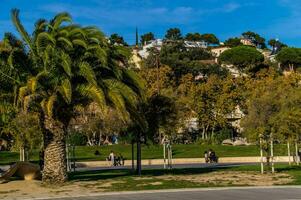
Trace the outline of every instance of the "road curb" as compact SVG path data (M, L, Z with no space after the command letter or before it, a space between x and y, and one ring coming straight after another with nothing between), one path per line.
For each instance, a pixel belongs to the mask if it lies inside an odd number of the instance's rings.
M92 197L108 196L125 195L145 194L158 193L167 193L188 192L207 191L211 191L232 190L238 190L259 189L301 189L301 185L289 185L287 186L255 186L235 187L219 187L199 188L193 188L173 189L152 190L131 191L113 192L108 192L96 193L85 195L68 196L64 195L55 197L41 197L37 198L23 199L24 200L47 200L52 199L71 198Z

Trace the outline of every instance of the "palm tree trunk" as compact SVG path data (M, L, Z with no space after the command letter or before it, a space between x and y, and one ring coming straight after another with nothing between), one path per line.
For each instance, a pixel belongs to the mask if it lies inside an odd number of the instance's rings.
M65 139L66 131L63 124L60 122L46 117L44 122L45 130L45 136L44 140L45 144L44 165L43 173L42 178L43 182L58 183L62 183L67 181L67 174L66 155L65 146L66 148Z

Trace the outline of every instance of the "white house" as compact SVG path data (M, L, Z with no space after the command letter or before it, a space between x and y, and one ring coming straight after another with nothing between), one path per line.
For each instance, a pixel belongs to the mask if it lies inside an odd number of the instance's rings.
M143 46L142 50L139 50L138 54L144 59L148 57L149 53L149 49L154 48L155 48L160 51L164 42L163 39L155 39L150 41L145 45ZM184 46L187 48L202 48L206 49L208 47L208 43L204 41L186 41L185 39L184 44ZM172 42L174 41L169 41Z
M206 48L208 47L208 43L204 41L186 41L185 39L184 44L184 46L187 48Z
M143 58L144 58L144 59L148 57L149 53L149 51L148 53L149 49L154 48L158 48L156 49L160 51L163 44L163 40L161 39L154 39L156 40L152 40L147 43L149 44L144 45L142 50L139 50L138 54Z

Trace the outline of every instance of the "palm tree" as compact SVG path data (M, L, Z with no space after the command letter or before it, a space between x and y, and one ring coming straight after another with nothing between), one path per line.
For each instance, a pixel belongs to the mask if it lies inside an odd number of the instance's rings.
M33 109L41 111L40 119L44 137L45 155L44 159L45 161L42 179L46 182L65 182L67 178L65 143L66 130L70 121L75 115L75 111L78 106L86 105L92 102L97 102L99 106L110 105L115 107L125 117L129 117L129 113L135 110L137 104L142 96L142 90L143 86L135 73L123 67L126 63L126 54L119 48L110 45L102 32L94 27L82 27L78 25L72 24L71 16L67 13L61 13L57 15L50 21L40 20L36 23L34 32L31 37L25 30L19 19L19 11L15 9L12 12L12 21L17 29L29 50L29 54L33 63L34 74L27 80L27 84L20 88L19 93L20 106L24 112L28 112Z

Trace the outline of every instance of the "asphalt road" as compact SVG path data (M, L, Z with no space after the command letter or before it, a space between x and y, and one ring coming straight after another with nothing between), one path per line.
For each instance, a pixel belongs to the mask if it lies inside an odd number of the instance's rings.
M135 193L125 193L105 194L95 195L87 197L75 197L55 198L62 200L126 200L132 200L130 199L139 200L200 200L204 199L208 200L301 200L301 187L294 187L288 188L279 187L275 188L237 188L231 189L227 188L219 189L199 189L183 190L175 191L177 190L167 191L146 191Z

